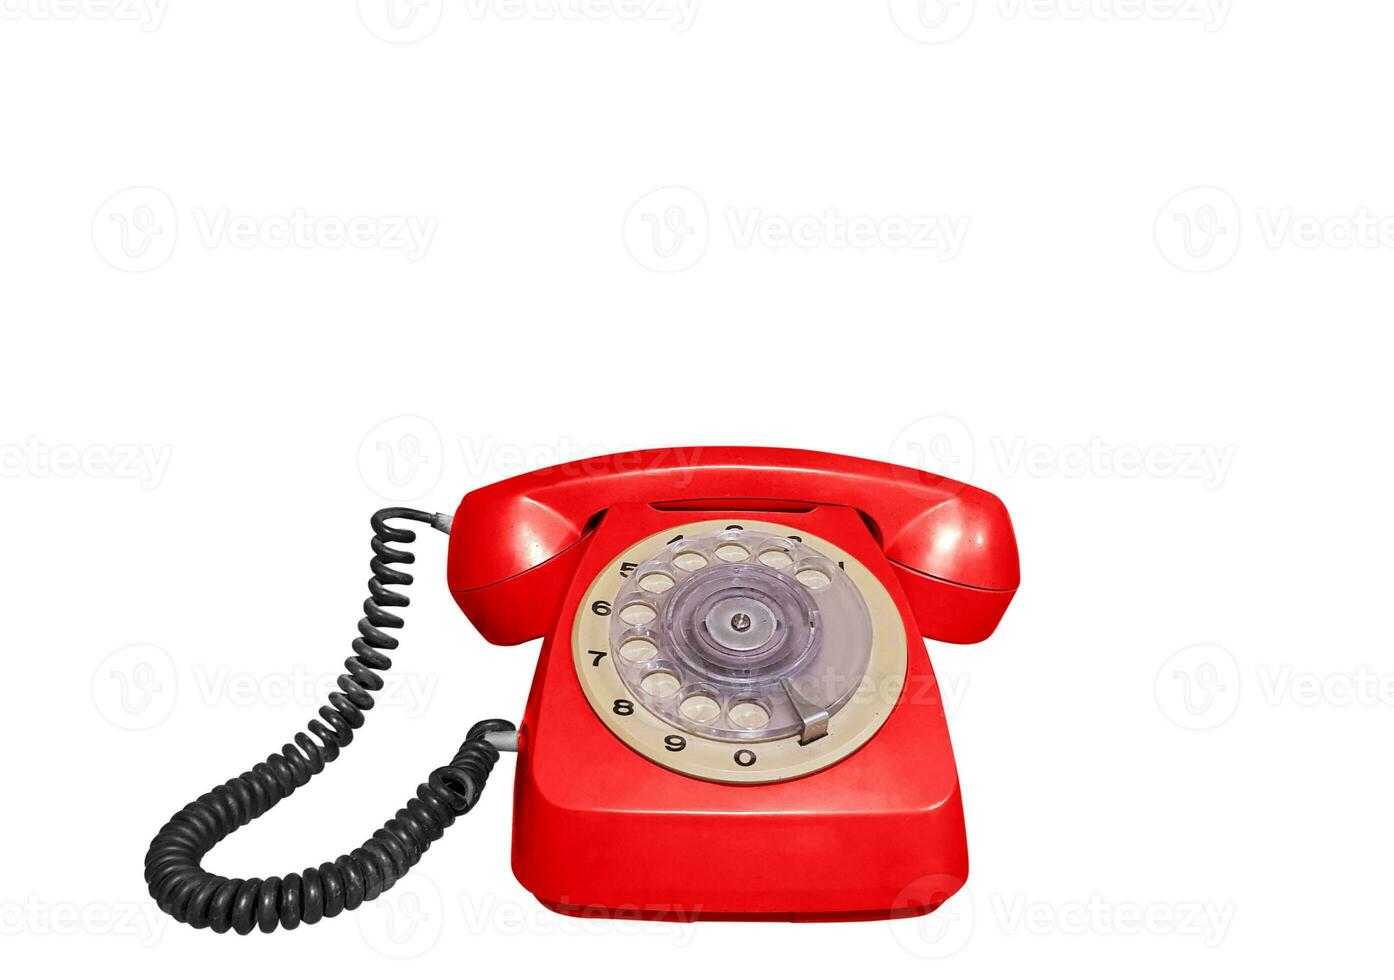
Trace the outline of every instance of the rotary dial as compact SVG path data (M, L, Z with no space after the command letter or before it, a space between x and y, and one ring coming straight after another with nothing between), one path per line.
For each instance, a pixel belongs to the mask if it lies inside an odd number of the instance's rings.
M698 777L731 782L765 782L817 770L849 754L879 727L899 691L905 668L905 633L888 594L872 574L834 546L793 529L775 524L702 522L673 529L640 542L615 559L596 580L578 613L574 634L577 673L588 698L603 721L628 744L663 765Z

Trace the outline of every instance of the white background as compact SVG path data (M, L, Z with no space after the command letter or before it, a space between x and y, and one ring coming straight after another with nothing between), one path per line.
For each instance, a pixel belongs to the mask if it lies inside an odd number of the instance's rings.
M1394 230L1387 50L1394 12L1376 3L959 0L958 4L783 2L635 6L622 0L384 4L5 1L0 29L5 380L0 390L6 640L0 940L8 970L164 977L270 975L729 976L798 971L890 975L1230 976L1242 969L1338 972L1370 965L1391 920L1388 746L1394 659L1380 614L1391 582L1386 329ZM296 933L224 938L164 920L144 896L140 860L155 829L186 800L275 750L313 711L348 651L367 573L367 515L395 497L450 511L466 490L532 467L624 447L715 443L786 444L906 462L967 477L1004 498L1019 530L1025 583L997 634L980 647L930 647L948 697L974 864L968 890L938 915L897 926L583 923L545 913L511 877L508 861L510 758L480 807L382 903ZM488 648L444 590L444 538L423 538L399 667L407 680L329 777L213 852L210 868L231 875L285 873L355 846L443 762L476 717L521 714L536 650Z

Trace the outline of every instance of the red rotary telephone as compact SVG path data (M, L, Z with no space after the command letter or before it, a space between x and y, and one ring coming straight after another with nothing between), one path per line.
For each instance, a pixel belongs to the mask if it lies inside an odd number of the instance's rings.
M1001 501L983 490L909 468L820 452L767 448L701 447L620 453L538 470L469 493L452 518L394 507L376 516L372 592L341 690L292 746L185 807L156 836L146 860L146 881L162 908L189 924L242 932L316 921L375 897L397 880L458 815L473 807L500 750L517 750L512 868L521 883L551 909L571 914L833 921L931 912L964 883L968 867L960 790L937 685L920 637L967 644L990 636L1018 587L1019 567L1013 528ZM411 580L391 565L411 558L388 543L413 540L393 519L421 520L451 533L447 580L460 607L488 641L504 645L546 637L520 728L496 720L476 725L449 766L437 770L395 818L351 854L284 879L227 879L202 871L200 858L225 835L268 809L332 761L363 719L396 640L381 631L403 622L387 608L407 604L391 587Z

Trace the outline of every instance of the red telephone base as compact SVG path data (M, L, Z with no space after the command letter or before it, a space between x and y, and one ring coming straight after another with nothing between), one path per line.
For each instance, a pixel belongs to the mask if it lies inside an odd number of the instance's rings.
M812 921L872 919L925 914L941 904L967 880L968 864L959 786L937 685L909 602L892 566L854 509L817 505L800 514L727 511L664 512L642 504L615 505L566 559L572 566L571 585L542 651L520 734L513 849L514 874L543 904L563 914L654 919L718 919ZM606 564L635 541L681 522L741 518L778 521L830 541L864 565L888 590L904 624L909 654L905 683L884 725L864 746L824 770L781 782L742 786L703 780L664 769L625 745L599 720L578 684L571 650L573 621L589 584Z
M909 906L897 909L847 912L775 913L761 914L696 912L690 914L620 910L564 905L539 899L543 905L553 912L578 918L624 918L638 920L676 922L713 921L822 922L874 921L887 919L908 918L928 914L939 906Z

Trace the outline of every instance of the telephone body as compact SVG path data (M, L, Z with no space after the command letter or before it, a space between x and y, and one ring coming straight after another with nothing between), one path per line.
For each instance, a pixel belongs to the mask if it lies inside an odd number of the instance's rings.
M468 493L453 516L393 506L373 514L372 573L351 655L326 705L278 751L188 803L162 826L145 853L145 881L161 910L194 928L245 935L313 924L377 899L411 869L446 829L475 806L502 751L517 751L512 862L517 879L546 905L562 913L660 918L835 920L917 915L931 911L961 887L969 872L959 785L936 681L920 637L958 643L980 642L994 630L1018 586L1018 559L1011 522L997 497L962 483L909 468L825 453L784 449L705 447L614 454L539 470ZM475 723L449 763L434 770L408 802L355 850L285 876L230 878L203 868L204 856L230 833L263 815L335 761L365 721L402 628L414 532L406 522L449 533L448 582L460 607L490 642L509 645L545 637L521 727L499 718Z
M900 466L814 451L706 446L616 454L538 470L475 491L465 496L453 518L447 580L458 605L487 640L504 645L545 637L518 738L512 864L516 876L545 906L567 914L837 921L924 914L945 901L967 879L968 861L958 780L937 683L920 636L952 643L976 643L992 633L1019 585L1018 555L1011 521L997 497L967 484Z

